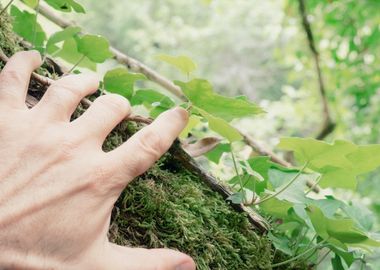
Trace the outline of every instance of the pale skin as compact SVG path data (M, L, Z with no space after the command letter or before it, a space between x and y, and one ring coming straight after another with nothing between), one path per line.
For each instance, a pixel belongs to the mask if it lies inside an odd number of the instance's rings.
M165 153L187 123L188 116L185 110L178 108L163 113L150 125L144 128L115 150L105 153L102 149L102 143L114 127L132 112L127 99L117 95L105 95L97 98L88 110L79 118L70 123L70 117L82 98L96 91L98 87L98 80L90 75L69 75L57 81L50 86L41 101L31 109L26 108L25 101L31 73L41 65L41 57L36 51L18 53L11 57L0 75L0 269L17 269L112 270L195 270L194 261L188 256L177 251L165 249L147 249L123 247L110 243L107 237L113 205L122 191L134 178L148 169L159 157Z

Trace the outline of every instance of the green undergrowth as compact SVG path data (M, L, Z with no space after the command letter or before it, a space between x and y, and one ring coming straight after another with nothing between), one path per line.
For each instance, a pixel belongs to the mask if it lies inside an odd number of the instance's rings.
M163 247L176 249L186 253L193 257L197 264L197 269L202 270L211 269L220 270L270 269L270 264L288 259L279 252L275 252L269 239L265 236L257 233L244 214L236 212L219 194L213 191L195 174L185 169L169 152L168 153L148 171L133 181L124 191L117 202L113 211L111 228L109 234L111 241L119 244L136 247L159 248ZM6 53L10 55L19 49L16 39L9 26L9 19L3 15L0 19L0 46ZM136 127L123 123L116 128L108 137L104 145L104 150L108 151L113 149L126 140L129 134L134 134ZM278 269L307 269L303 264L298 262ZM77 111L76 118L84 111L80 106Z

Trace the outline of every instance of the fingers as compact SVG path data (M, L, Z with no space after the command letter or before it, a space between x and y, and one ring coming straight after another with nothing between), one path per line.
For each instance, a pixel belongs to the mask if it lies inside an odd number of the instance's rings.
M160 270L196 270L195 264L192 258L184 254L177 251L165 249L151 249L151 250L139 248L131 248L118 246L114 244L109 244L108 254L102 258L105 258L102 264L105 266L104 269L122 270L151 270L155 269Z
M38 111L42 112L45 116L51 119L63 121L69 121L72 114L82 99L86 96L96 91L99 85L99 81L95 75L79 74L81 75L68 75L52 83L41 100L32 110Z
M26 96L30 79L31 73L41 65L41 58L40 54L36 51L23 51L17 53L11 57L5 66L0 74L0 102L4 105L9 106L15 108L26 108L25 101Z
M76 129L76 133L91 140L95 140L97 144L101 146L106 137L112 130L119 123L130 114L131 109L128 100L121 96L116 94L108 94L98 97L93 103L87 111L80 117L72 122L71 124L74 129Z
M168 150L174 141L187 124L188 116L187 111L179 107L163 113L150 125L144 128L135 134L125 143L116 149L108 153L108 161L112 164L119 164L120 170L127 179L132 179L144 172Z

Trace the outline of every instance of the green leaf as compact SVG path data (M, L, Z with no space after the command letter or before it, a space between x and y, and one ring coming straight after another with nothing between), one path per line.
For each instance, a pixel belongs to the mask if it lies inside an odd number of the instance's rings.
M259 174L262 178L263 179L259 179L253 175L249 175L247 184L244 187L248 189L255 192L256 194L260 194L265 191L267 187L268 179L268 172L272 165L270 161L270 158L265 156L258 156L260 157L255 157L248 160L247 162L252 170Z
M331 144L313 139L291 138L282 138L278 147L285 150L294 151L297 160L302 163L309 162L307 167L321 174L320 185L323 187L336 187L350 189L355 189L357 184L357 176L371 171L380 166L380 155L378 155L380 149L380 145L374 145L358 146L350 142L338 140Z
M354 144L344 141L337 141L333 144L325 143L325 142L309 138L281 138L278 148L286 150L294 151L297 160L301 163L309 162L309 167L313 169L319 169L327 166L336 167L347 167L351 165L350 161L344 156L353 151L357 148Z
M340 257L336 254L335 253L335 257L331 259L331 265L332 263L333 270L345 270L344 266L343 265Z
M60 49L55 55L56 57L60 57L61 58L69 63L74 64L78 63L78 62L83 56L79 51L78 53L76 40L73 38L69 38L64 41L61 51ZM82 61L77 66L87 68L91 70L96 70L96 63L95 63L91 61L86 57L82 59Z
M56 46L55 47L56 44L64 41L70 38L72 38L81 31L81 28L79 27L70 27L72 26L68 27L51 35L47 42L46 47L47 52L50 54L52 54L58 50L60 49Z
M33 9L36 7L37 7L39 0L22 0L22 2L26 4L28 6Z
M221 118L227 121L230 121L236 118L240 118L245 117L252 116L263 112L263 110L258 106L252 103L242 99L238 99L226 97L216 94L213 90L211 85L208 81L200 79L195 79L191 81L186 83L185 82L175 81L175 85L176 84L181 87L186 97L191 101L193 105L207 112L215 117Z
M281 201L275 198L268 200L260 204L260 208L266 213L272 216L285 219L288 218L288 212L292 206L293 204L286 201Z
M186 56L173 56L162 54L161 54L157 56L158 59L169 64L170 64L175 67L183 73L188 76L197 68L197 66L192 60L192 59Z
M170 98L169 97L158 92L154 90L148 89L141 89L136 91L131 100L131 105L135 106L136 105L140 105L144 104L155 107L159 106L166 109L169 109L175 106L175 102ZM131 79L137 79L133 81L132 82L131 80L132 86L136 80L142 80L146 79L146 78L143 74L128 73L130 77L131 74L138 75L142 75L141 77L137 76L133 77L132 75Z
M154 90L148 89L142 89L137 91L134 95L131 100L131 103L133 106L138 105L143 105L148 109L150 110L150 117L155 118L163 112L175 106L175 102L170 98Z
M210 129L218 133L224 137L231 142L238 141L243 139L242 135L232 126L229 123L222 119L214 116L203 110L199 108L195 109L208 121Z
M293 252L291 248L290 247L290 242L288 238L284 236L276 235L276 236L269 232L268 235L268 237L272 242L276 249L281 251L285 254L292 256L293 254Z
M63 12L70 12L73 10L78 13L85 13L85 11L84 7L77 2L73 0L45 0L45 2L55 9L60 11Z
M244 193L242 192L236 192L238 193L234 193L227 198L227 200L231 201L234 204L240 204L244 202Z
M293 183L285 190L276 197L281 200L286 200L293 203L305 203L306 199L304 189L305 191L306 182L315 178L313 175L303 173L298 176L297 180ZM288 171L284 171L279 169L273 166L269 171L268 176L269 174L269 182L274 192L280 190L299 174L299 170Z
M344 251L340 249L336 248L332 246L332 247L329 248L337 255L344 260L347 266L350 267L355 260L354 252L352 251Z
M344 205L345 204L341 201L337 200L330 196L327 196L326 199L322 199L316 200L309 198L307 200L307 205L313 205L317 207L322 211L325 216L329 218L333 218L338 209Z
M223 153L227 153L231 152L231 146L229 143L225 143L225 144L222 143L220 144L212 150L205 154L205 155L208 159L209 160L217 164L219 163L221 156L222 158Z
M351 162L353 165L354 163L356 168L357 167L359 172L368 172L373 170L379 167L380 165L380 146L379 144L375 144L373 145L361 145L353 152L348 154L347 157Z
M307 207L307 212L317 233L319 234L319 236L326 240L330 243L340 248L347 250L347 245L352 246L358 246L362 247L369 246L380 246L380 242L374 240L369 238L365 233L355 226L354 220L348 218L338 219L332 219L325 217L322 211L318 207L312 206Z
M46 35L41 26L37 21L36 14L33 14L26 11L22 11L17 8L14 4L11 8L10 13L13 18L12 24L13 26L13 31L31 43L36 47L43 47L44 42L46 39Z
M375 222L375 217L371 212L371 211L362 205L358 204L353 205L349 205L343 204L341 208L347 215L348 216L354 220L359 227L366 231L370 231L372 228Z
M186 139L193 128L198 125L201 121L201 118L195 115L191 115L189 118L188 124L186 126L179 136L182 139ZM218 148L221 144L220 143L217 147L205 154L207 158L209 158L208 155ZM215 154L210 154L213 155Z
M110 47L108 40L101 36L97 35L84 35L77 40L78 52L82 53L84 55L92 61L96 63L102 63L106 60L112 57L113 57L113 55L110 51L109 47Z
M143 74L137 73L131 73L125 68L117 68L107 72L104 77L104 86L107 91L112 93L116 93L121 95L129 99L132 97L134 90L134 86L135 82L140 80L144 80L147 78ZM151 89L147 92L144 93L149 93L151 97L152 95ZM135 97L134 102L137 102L138 97ZM141 93L138 95L141 96Z

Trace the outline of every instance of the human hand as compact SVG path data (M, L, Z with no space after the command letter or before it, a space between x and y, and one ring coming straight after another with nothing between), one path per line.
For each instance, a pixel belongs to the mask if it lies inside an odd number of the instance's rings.
M82 98L96 91L99 82L90 75L72 75L64 77L51 85L39 103L31 109L27 109L25 102L30 75L41 63L40 55L34 51L18 53L11 58L0 74L0 237L0 269L73 269L150 270L195 270L194 261L188 256L179 252L165 249L149 249L121 247L109 242L107 236L112 208L121 192L131 180L148 169L169 147L187 123L187 112L179 108L163 113L150 125L144 128L115 150L107 153L102 151L102 144L106 137L117 124L130 114L130 106L127 100L117 95L105 95L98 98L82 116L70 123L70 117Z

